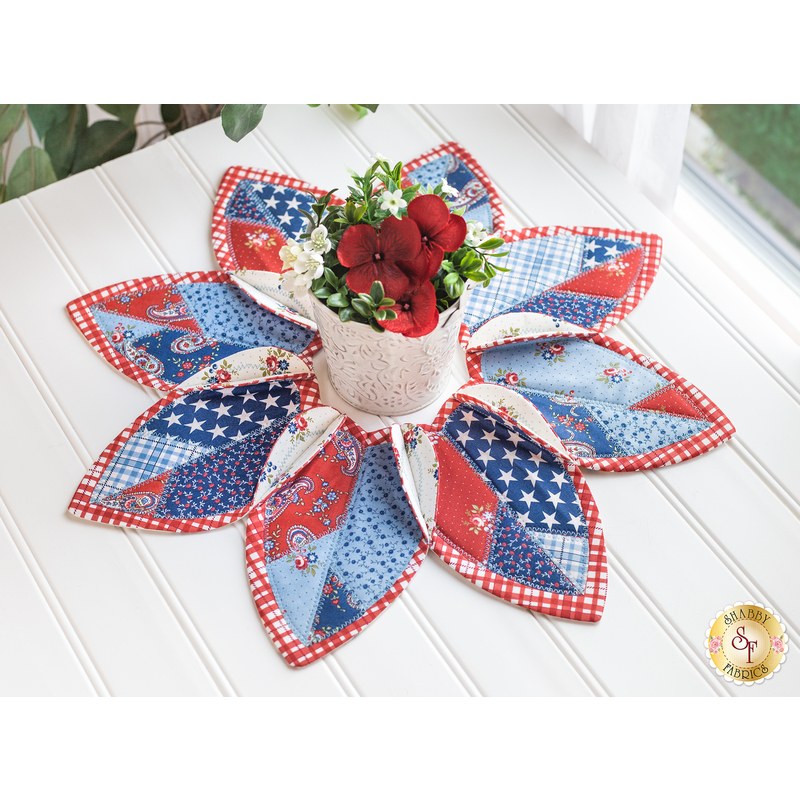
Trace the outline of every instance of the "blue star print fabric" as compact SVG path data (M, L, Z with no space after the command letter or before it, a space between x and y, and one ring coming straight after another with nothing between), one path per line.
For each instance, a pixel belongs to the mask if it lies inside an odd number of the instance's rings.
M463 462L461 469L449 463L443 468L446 478L460 474L470 483L469 472L481 479L480 491L485 487L494 498L482 510L484 520L475 536L486 538L482 545L486 565L495 572L517 581L558 593L580 592L584 590L588 560L588 527L578 494L561 460L537 443L522 436L498 416L480 407L463 404L450 415L444 426L443 435L453 448L444 452L445 459L458 453ZM440 526L452 530L448 516L444 515L436 521Z
M81 485L70 509L74 513L103 521L169 530L187 530L181 525L191 520L201 520L187 529L203 529L207 521L230 515L229 522L247 511L252 502L274 444L303 406L303 397L295 380L270 380L259 383L199 390L182 393L132 430L127 438L123 435L109 449L112 455L99 461Z

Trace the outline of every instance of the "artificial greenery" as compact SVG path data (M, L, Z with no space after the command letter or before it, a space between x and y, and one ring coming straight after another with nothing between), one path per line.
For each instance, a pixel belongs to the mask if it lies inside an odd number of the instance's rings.
M383 284L378 280L373 283L369 294L352 292L347 285L348 269L341 265L337 257L337 248L344 232L353 225L368 224L377 229L384 220L392 216L403 216L408 203L422 192L421 184L401 187L403 163L399 162L392 167L385 159L378 157L362 176L352 171L353 185L349 186L349 195L344 205L330 205L336 188L313 202L310 213L300 209L310 222L306 232L298 236L301 242L309 240L320 226L325 229L331 246L322 256L323 274L310 283L312 293L338 314L341 321L368 324L377 332L384 332L378 321L397 319L393 308L396 298L385 297ZM506 244L502 238L492 237L473 245L466 243L442 261L440 268L431 281L436 291L436 307L441 312L453 305L464 292L469 281L487 286L496 273L511 271L488 260L504 257L508 252L492 252ZM453 190L441 182L429 192L439 197L451 208L447 193ZM396 195L399 190L403 209L386 208L386 192ZM463 207L451 213L463 215Z

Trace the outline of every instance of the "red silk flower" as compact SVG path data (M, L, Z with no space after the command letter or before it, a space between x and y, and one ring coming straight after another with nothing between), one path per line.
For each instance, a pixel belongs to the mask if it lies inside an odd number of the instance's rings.
M463 245L467 232L466 222L462 216L450 213L444 201L436 195L419 195L408 204L408 217L417 224L421 237L421 250L415 258L398 264L417 281L429 281L439 270L445 252L453 252Z
M438 325L439 315L436 305L436 292L432 283L427 280L419 284L411 286L406 294L399 299L391 309L397 313L397 319L380 321L380 325L387 330L409 337L421 337L433 331Z
M385 219L381 224L379 235L368 223L351 226L343 234L336 252L339 262L348 269L347 284L352 291L368 293L374 281L382 281L385 296L395 299L404 295L409 288L409 277L397 265L397 261L413 259L419 254L421 246L421 235L416 223L408 217L398 219L392 216Z

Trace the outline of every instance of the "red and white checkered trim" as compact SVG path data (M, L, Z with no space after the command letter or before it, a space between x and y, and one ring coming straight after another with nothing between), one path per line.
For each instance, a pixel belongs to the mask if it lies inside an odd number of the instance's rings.
M481 362L483 353L493 347L509 343L546 339L581 338L617 353L642 366L655 372L691 398L696 409L711 423L711 427L687 439L644 454L633 456L588 458L576 456L575 461L578 465L596 470L613 471L637 471L681 462L706 452L720 445L735 433L735 427L723 412L700 390L677 373L657 361L634 350L616 339L600 333L557 332L533 336L511 337L468 351L466 357L468 370L473 383L483 381Z
M589 531L589 560L585 590L582 595L565 595L538 590L499 575L484 565L478 564L450 545L439 530L435 527L432 547L434 552L447 564L478 587L507 601L548 615L596 623L601 618L606 600L608 574L603 533L597 507L589 489L578 468L570 464L564 464L577 490Z
M382 613L400 594L408 585L421 565L428 551L428 546L425 536L421 536L419 544L407 567L389 590L357 620L321 642L306 645L295 635L276 600L269 581L264 553L264 542L266 535L266 523L264 517L264 500L251 513L248 522L246 544L246 565L252 593L260 617L271 639L289 665L295 667L306 666L349 641ZM344 428L370 446L392 440L389 428L367 433L348 418Z
M586 587L583 595L563 595L538 590L498 575L483 565L477 563L449 544L437 526L434 531L432 549L443 561L480 588L510 602L552 615L587 621L598 621L602 615L607 589L607 572L604 539L597 506L586 482L577 466L561 459L576 488L589 529L589 561ZM432 424L417 426L429 433L439 433L452 411L464 402L484 405L467 396L460 396L459 392L465 388L482 383L480 380L471 380L444 403ZM516 425L514 419L496 409L488 409L508 419L509 424ZM537 442L551 452L547 445L537 438Z
M214 205L212 220L212 245L221 269L234 271L239 268L228 243L225 211L229 200L242 180L253 180L263 183L286 186L299 191L308 191L321 198L328 192L299 179L275 172L239 166L233 166L226 171L219 186ZM341 199L333 196L330 203L337 206L344 203Z
M550 227L529 228L508 232L504 237L507 242L522 240L539 236L576 235L622 239L641 245L643 253L642 264L636 279L629 288L624 298L611 312L594 326L593 331L601 332L624 319L641 301L649 289L655 277L661 260L662 250L662 238L655 234L637 231L591 227L578 227L548 226Z
M577 235L624 239L641 245L643 254L642 263L636 278L618 305L605 317L598 322L591 330L601 332L624 319L642 300L652 284L660 263L662 252L662 240L659 235L642 232L607 228L550 226L528 228L506 232L503 237L507 243L539 237L565 235ZM471 335L467 326L462 322L459 338L459 342L464 349L468 349Z
M165 407L186 394L229 386L229 384L213 384L199 388L179 388L172 391L149 408L126 428L106 448L83 478L73 497L68 510L75 516L102 523L153 530L186 533L194 533L224 526L241 518L250 510L252 503L231 513L196 519L156 519L94 504L91 499L95 488L105 470L131 437L150 419ZM301 396L301 412L320 404L319 386L314 375L305 374L281 375L240 384L245 386L280 380L293 380Z
M171 391L176 388L176 384L161 379L146 372L116 350L100 328L91 311L91 306L125 292L146 291L165 286L198 283L224 283L237 286L231 277L223 272L212 271L172 274L131 280L109 286L89 293L69 303L66 307L71 319L80 332L84 335L94 350L119 371L141 384L151 386L160 391ZM313 373L312 356L322 348L321 338L318 333L305 349L298 356L308 365L309 371ZM294 311L283 314L279 311L268 309L273 313L295 322Z
M465 163L468 167L481 181L487 191L490 201L494 231L498 235L503 235L505 224L502 203L495 188L484 170L469 152L455 142L448 142L433 149L404 165L402 174L404 178L413 170L446 154L451 154Z

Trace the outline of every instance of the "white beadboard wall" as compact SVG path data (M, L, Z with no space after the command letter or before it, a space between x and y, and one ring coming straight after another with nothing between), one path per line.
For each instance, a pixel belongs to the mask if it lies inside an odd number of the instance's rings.
M0 362L5 380L0 412L0 695L284 695L783 696L800 694L800 672L791 643L800 643L800 588L794 572L800 561L800 355L796 341L770 314L635 190L548 106L386 106L358 122L339 109L268 105L260 128L237 145L225 138L218 119L0 207ZM158 397L104 364L74 329L63 306L81 294L121 280L163 273L217 268L210 242L210 217L216 187L226 167L239 164L288 172L323 187L346 186L345 166L364 167L373 151L404 161L450 138L461 142L488 171L505 204L509 227L548 224L609 226L653 231L665 238L662 268L647 298L611 334L665 363L696 384L723 408L739 430L733 441L693 461L644 473L586 475L601 512L609 555L609 594L604 618L592 625L535 615L479 591L431 555L405 593L374 624L324 660L298 671L286 666L261 626L250 596L244 565L244 523L192 537L149 533L79 521L65 512L75 487L108 442ZM711 672L702 650L708 620L725 605L744 600L761 601L783 617L791 647L781 671L762 685L736 687ZM323 397L370 430L393 422L349 408L329 386L323 353L314 357ZM468 379L463 359L458 357L448 393ZM430 422L441 403L409 418Z

